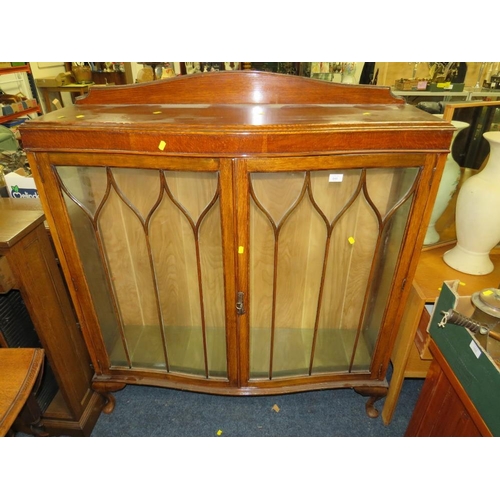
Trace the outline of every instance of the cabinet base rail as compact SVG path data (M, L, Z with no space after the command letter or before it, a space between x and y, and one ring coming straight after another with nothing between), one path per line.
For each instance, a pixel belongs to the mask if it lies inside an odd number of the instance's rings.
M107 414L112 413L116 404L116 400L112 392L123 390L128 384L150 386L217 395L230 396L258 396L288 394L320 390L345 389L352 389L363 397L368 397L365 407L367 415L372 418L376 418L379 414L379 410L375 408L374 403L385 397L388 391L388 383L386 379L369 381L363 380L357 381L347 380L292 385L263 387L250 386L242 387L224 386L194 385L186 383L172 382L172 380L131 377L124 382L123 378L115 379L111 377L95 376L92 382L92 389L103 397L106 402L102 411Z

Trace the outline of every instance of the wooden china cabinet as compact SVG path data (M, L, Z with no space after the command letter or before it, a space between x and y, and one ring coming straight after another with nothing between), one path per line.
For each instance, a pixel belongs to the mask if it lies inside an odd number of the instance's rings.
M74 106L47 114L22 126L22 137L95 371L92 387L108 399L106 411L112 411L115 402L111 392L132 383L227 395L259 395L349 387L369 398L366 407L370 417L379 413L372 404L387 393L386 371L454 128L394 96L388 88L342 85L280 74L240 71L192 75L141 84L93 89Z

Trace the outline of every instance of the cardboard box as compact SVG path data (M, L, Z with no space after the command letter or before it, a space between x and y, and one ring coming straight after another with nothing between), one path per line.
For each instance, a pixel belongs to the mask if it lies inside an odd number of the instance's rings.
M24 109L23 105L21 101L13 103L11 103L11 106L14 112L14 113L18 113L24 111Z
M56 81L56 77L52 77L50 78L41 78L35 79L36 86L41 87L56 87L60 84Z
M23 198L39 198L38 191L36 187L34 179L30 176L26 176L24 169L19 169L14 172L9 173L5 175L5 179L9 196L14 199Z
M395 89L399 91L410 90L417 90L418 80L416 79L401 79L395 81Z
M11 105L3 105L1 108L1 114L2 116L6 116L14 114L14 111Z
M412 90L410 91L419 90L423 91L427 90L428 80L410 79L399 79L401 80L396 80L394 86L395 90L400 91Z
M40 87L57 87L64 86L70 84L75 83L74 78L71 73L61 73L55 77L41 78L35 80L36 85Z

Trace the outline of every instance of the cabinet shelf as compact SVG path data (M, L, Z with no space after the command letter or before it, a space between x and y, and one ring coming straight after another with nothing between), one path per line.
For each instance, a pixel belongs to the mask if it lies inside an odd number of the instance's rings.
M22 66L15 66L8 68L0 68L0 76L8 74L23 72L31 73L31 70L29 65L26 65Z
M19 112L12 114L4 116L0 116L0 123L5 123L32 113L37 113L41 112L40 106L30 108L26 109L21 112Z

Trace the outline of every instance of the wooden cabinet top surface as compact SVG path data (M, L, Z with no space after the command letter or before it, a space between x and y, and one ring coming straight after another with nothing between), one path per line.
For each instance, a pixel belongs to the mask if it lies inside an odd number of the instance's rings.
M353 105L341 104L219 104L186 103L180 104L157 103L147 104L87 104L83 101L73 106L46 114L28 125L42 127L47 124L57 125L86 126L90 124L95 126L140 124L148 127L178 125L208 129L212 127L250 127L255 130L277 126L318 127L351 127L358 126L371 127L404 125L408 127L417 126L448 128L445 123L431 115L425 116L418 110L408 105L395 103L386 105L366 104Z
M427 302L434 302L439 295L443 281L460 280L460 295L472 295L473 293L488 287L497 287L500 282L500 248L494 248L489 256L494 264L494 271L487 275L471 275L460 272L450 267L443 261L442 257L444 253L454 247L455 243L445 246L441 246L424 250L421 254L420 257L414 280L423 296Z
M42 349L22 348L8 349L3 347L0 351L0 436L4 436L12 425L17 416L22 409L34 386L39 372L43 364L44 356L44 352Z
M4 212L0 218L0 249L5 248L9 248L22 239L23 236L31 231L35 227L44 222L45 218L44 214L42 210L17 210L14 217L10 217L9 214ZM0 202L0 210L2 210L2 205Z
M218 135L217 148L221 153L271 153L290 149L288 143L300 142L297 152L318 152L328 147L315 141L316 134L349 133L338 142L332 141L332 149L337 150L342 143L346 150L375 149L447 150L454 128L448 123L414 107L392 94L389 87L336 84L302 77L259 72L237 71L183 76L140 84L92 88L87 96L77 98L76 105L46 114L22 127L23 142L27 149L69 149L64 134L70 129L75 133L83 134L98 130L110 134L126 134L139 129L142 134L176 134L176 141L194 133L205 146L196 146L200 151L213 152L217 146L209 144L211 136ZM252 135L296 135L307 131L309 136L282 141L279 145L252 142ZM364 130L377 132L376 140L367 140L365 145L349 141L355 133ZM55 144L43 132L58 130L62 140ZM236 137L240 146L219 141L222 134ZM179 149L167 143L165 151L175 153ZM117 144L119 150L135 149L125 144ZM188 153L191 145L185 142L182 147ZM400 141L394 140L394 134L403 136ZM73 149L80 149L78 139ZM414 132L415 136L407 137L409 132ZM94 148L101 149L100 145L95 143ZM108 140L106 149L111 148Z

